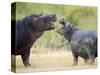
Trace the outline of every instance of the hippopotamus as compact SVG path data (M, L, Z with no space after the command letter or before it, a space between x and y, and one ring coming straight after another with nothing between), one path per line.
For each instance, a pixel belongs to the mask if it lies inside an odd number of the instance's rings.
M29 60L30 54L30 49L34 43L38 38L42 36L45 31L53 30L55 27L53 23L56 22L57 19L55 14L33 14L28 16L27 16L21 19L15 20L11 20L12 34L12 44L11 55L21 55L22 60L24 65L26 66L24 67L30 66Z
M71 51L72 49L73 59L74 57L73 65L77 65L78 61L78 58L79 56L83 58L86 64L89 63L89 64L93 64L95 59L97 56L97 32L94 30L87 29L89 30L86 29L82 30L76 27L70 23L66 21L64 20L66 19L60 19L59 22L62 26L59 30L56 31L67 39L65 40L69 40L68 41L70 45Z

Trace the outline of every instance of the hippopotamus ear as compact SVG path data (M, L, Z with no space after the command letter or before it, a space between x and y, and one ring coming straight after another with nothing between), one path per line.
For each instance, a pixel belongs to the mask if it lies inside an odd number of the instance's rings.
M32 19L33 21L37 21L39 17L38 15L32 15Z
M38 20L39 17L43 15L43 13L39 13L41 14L33 14L32 17L33 22L34 21Z
M34 21L38 19L38 17L34 17L33 15L32 20L34 20Z

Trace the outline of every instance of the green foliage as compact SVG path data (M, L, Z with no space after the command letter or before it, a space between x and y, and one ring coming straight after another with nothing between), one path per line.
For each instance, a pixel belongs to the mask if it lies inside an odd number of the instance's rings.
M96 13L96 9L88 7L83 7L81 8L80 8L73 10L71 14L66 17L66 18L70 23L71 21L71 24L81 27L82 29L86 29L91 28L92 29L96 29L96 25L95 27L97 19L96 18L97 14ZM93 9L94 9L94 10L93 11ZM91 27L90 28L90 26L91 26Z
M17 2L16 5L16 19L20 19L28 15L32 14L45 13L43 14L51 13L55 13L57 16L58 20L62 18L64 18L69 22L74 25L82 29L95 29L96 31L97 27L96 29L97 25L96 27L97 23L97 8L95 7L81 6L65 5L50 4L38 3L29 3ZM66 43L67 44L68 43L66 39L62 36L57 33L56 30L60 28L61 26L57 21L55 24L56 27L55 30L47 31L37 40L33 46L36 47L47 47L52 48L67 47ZM12 15L13 17L13 14Z

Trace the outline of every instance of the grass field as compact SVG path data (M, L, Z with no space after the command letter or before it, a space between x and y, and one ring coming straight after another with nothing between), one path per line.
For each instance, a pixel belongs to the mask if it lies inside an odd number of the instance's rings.
M94 64L92 65L86 65L83 60L83 59L79 57L79 61L77 66L72 66L73 60L72 54L71 51L66 51L62 49L61 51L61 49L57 51L56 50L54 51L48 50L48 52L44 51L46 52L36 53L35 53L32 51L30 58L31 67L25 68L23 64L20 56L17 56L16 59L16 64L17 68L16 66L16 72L31 72L44 71L48 71L63 70L67 70L82 69L90 69L98 67L97 66L97 59L96 59Z

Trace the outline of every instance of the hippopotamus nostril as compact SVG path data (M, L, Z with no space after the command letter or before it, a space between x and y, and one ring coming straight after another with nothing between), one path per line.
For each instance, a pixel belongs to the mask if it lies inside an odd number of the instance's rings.
M59 20L59 23L63 25L67 25L66 24L64 17L63 19Z

